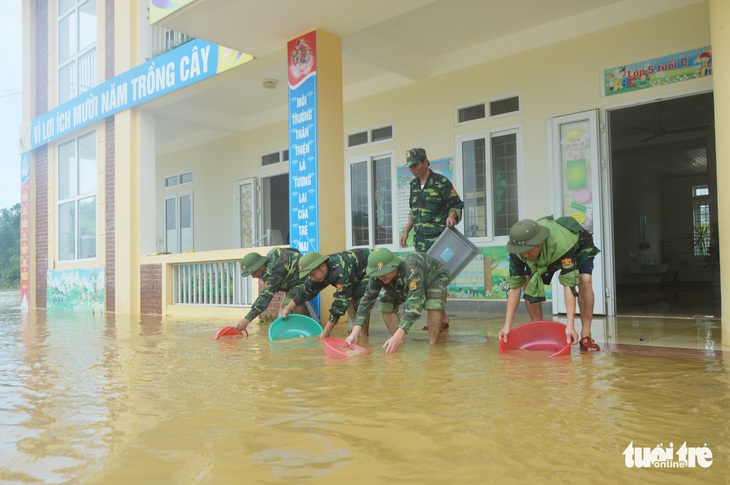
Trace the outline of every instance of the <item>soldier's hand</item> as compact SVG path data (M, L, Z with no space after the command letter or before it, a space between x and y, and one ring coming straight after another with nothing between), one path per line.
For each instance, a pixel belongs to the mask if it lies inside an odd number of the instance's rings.
M403 344L405 332L400 328L398 328L391 338L386 341L382 347L386 350L386 354L392 353L398 350L399 346Z
M407 246L407 234L404 232L401 236L400 243L401 247L406 248Z
M447 227L455 227L457 223L456 220L456 213L451 211L445 222Z
M352 344L356 343L358 339L358 337L362 329L362 325L355 325L352 330L351 332L345 340L346 341L349 348L351 348Z
M243 319L239 321L235 327L238 330L242 332L245 331L247 327L250 322L251 321L243 317Z
M509 326L505 326L500 330L499 335L499 341L504 340L505 344L507 342L507 338L509 333L510 333L510 328Z

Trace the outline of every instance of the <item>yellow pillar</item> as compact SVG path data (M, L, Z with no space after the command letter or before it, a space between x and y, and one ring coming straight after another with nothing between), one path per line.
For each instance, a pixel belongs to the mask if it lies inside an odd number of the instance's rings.
M710 26L713 67L713 79L717 165L717 188L730 187L730 139L725 135L730 129L730 3L726 0L710 0ZM720 247L721 271L721 285L722 307L721 319L723 347L730 347L730 192L720 189L717 194L718 204L718 223Z
M115 115L115 176L114 187L115 219L114 223L115 229L114 253L115 261L115 313L132 315L140 313L140 258L139 235L140 220L139 211L139 117L137 109L129 109ZM115 75L135 67L139 62L138 46L139 32L139 14L136 2L115 2Z
M327 254L345 250L345 223L344 204L345 196L343 111L342 82L342 51L340 38L318 28L316 32L318 60L317 84L318 116L319 121L318 130L319 189L320 253ZM326 321L329 309L333 302L332 291L322 291L321 296L321 304L322 322Z

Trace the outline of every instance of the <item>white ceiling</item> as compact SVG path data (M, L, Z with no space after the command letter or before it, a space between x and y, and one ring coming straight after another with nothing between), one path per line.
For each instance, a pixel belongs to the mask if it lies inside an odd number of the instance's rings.
M198 0L159 22L161 26L254 55L254 61L148 104L157 114L157 150L159 154L182 149L286 118L286 44L288 40L318 27L342 38L344 99L349 101L459 69L641 18L706 0L334 0ZM281 82L276 89L268 90L261 87L264 78L276 78Z

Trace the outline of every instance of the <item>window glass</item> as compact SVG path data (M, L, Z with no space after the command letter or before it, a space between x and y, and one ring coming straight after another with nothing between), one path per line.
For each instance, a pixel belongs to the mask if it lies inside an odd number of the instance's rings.
M192 195L181 195L179 199L180 207L180 238L181 244L180 251L185 251L193 249L192 202Z
M508 113L515 112L519 112L519 97L514 97L490 102L490 116L495 116Z
M92 258L96 256L96 197L92 196L79 201L79 252L78 259Z
M96 42L97 34L96 0L89 0L79 7L79 35L79 50L83 50L87 47L92 45Z
M166 238L166 251L170 253L178 253L177 234L177 199L173 197L165 199L165 216Z
M473 106L464 108L458 110L458 122L464 122L479 119L485 119L485 105L483 104Z
M388 126L386 127L378 128L372 130L372 142L384 140L392 138L392 126Z
M79 138L78 143L79 158L78 162L79 166L79 185L78 194L73 195L85 195L91 193L96 193L97 181L96 158L96 137L94 132L90 134Z
M57 172L58 176L58 250L59 260L63 261L96 257L96 195L97 187L96 134L93 132L58 146Z
M75 97L96 85L97 79L96 67L97 67L95 46L98 34L97 0L76 1L72 0L60 0L58 4L59 8L57 49L59 62L58 71L58 99L61 104Z
M59 6L59 15L63 15L67 13L75 4L75 0L59 0L58 4Z
M189 183L193 181L193 176L192 172L188 172L180 175L180 183Z
M66 61L77 53L77 39L76 35L77 31L76 20L76 14L72 13L60 19L59 20L59 38L58 42L59 62L62 63Z
M92 50L78 59L78 91L76 95L80 94L94 87L96 83L96 54L95 50Z
M368 188L367 162L359 162L351 165L350 169L351 191L351 214L352 246L369 246L369 211Z
M75 90L75 86L73 83L76 77L76 63L71 63L59 70L59 104L62 104L69 100L74 96Z
M467 134L461 143L461 163L463 182L463 223L465 234L469 237L487 237L491 238L508 235L510 227L519 219L517 166L518 161L517 132L506 133L489 134L471 137Z
M391 163L390 157L373 161L373 181L374 195L373 199L374 203L375 225L374 241L376 245L391 244L393 241L393 221L392 198Z
M354 134L348 136L348 146L350 147L367 144L368 142L368 131Z
M58 231L59 260L75 260L76 236L75 211L76 201L65 203L59 205L59 209L58 222L59 220Z
M483 237L487 235L486 204L486 142L484 138L479 138L462 143L462 167L464 191L463 198L464 206L462 218L467 237Z
M59 154L58 165L58 196L59 200L64 200L77 195L77 183L76 146L76 140L60 145L58 150Z
M517 178L517 157L516 134L511 134L492 137L492 179L493 189L492 208L493 206L495 236L507 236L512 225L518 221Z

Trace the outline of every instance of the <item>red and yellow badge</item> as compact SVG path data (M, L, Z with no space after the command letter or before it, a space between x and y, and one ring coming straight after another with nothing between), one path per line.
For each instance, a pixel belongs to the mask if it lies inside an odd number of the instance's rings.
M381 262L379 262L377 266L378 270L382 269L383 267L383 263Z
M409 291L413 291L417 289L417 282L414 280L412 280L409 284Z
M561 265L563 270L568 270L574 267L574 262L573 258L565 258L561 260Z
M450 195L452 196L450 197L458 197L458 194L456 190L452 187Z
M343 289L343 285L341 284L337 284L336 286L336 290L339 292L341 292Z

